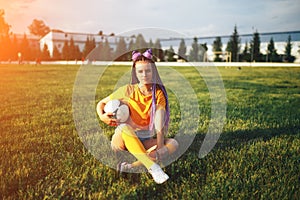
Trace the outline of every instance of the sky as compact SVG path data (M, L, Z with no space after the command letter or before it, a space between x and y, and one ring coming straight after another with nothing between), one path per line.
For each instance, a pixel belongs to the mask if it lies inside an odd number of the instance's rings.
M115 33L117 35L125 35L135 31L147 28L152 28L164 30L168 30L167 33L174 32L190 37L198 37L231 35L236 24L239 34L250 34L257 30L260 33L270 32L291 31L300 30L300 0L294 0L224 0L161 0L95 0L0 0L0 8L5 10L5 19L7 23L11 25L11 31L15 33L29 33L28 26L32 23L33 19L43 20L46 25L53 29L58 29L68 32L93 33L97 34L101 30L105 34ZM162 37L162 33L155 31L150 33Z

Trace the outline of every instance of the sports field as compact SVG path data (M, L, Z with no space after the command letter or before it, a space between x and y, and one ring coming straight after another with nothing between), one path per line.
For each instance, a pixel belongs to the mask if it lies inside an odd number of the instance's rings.
M165 183L157 186L148 173L118 175L115 170L104 165L91 155L80 140L74 123L72 111L72 98L73 88L79 66L71 65L0 65L0 182L0 199L299 199L300 191L300 68L254 68L246 67L239 70L235 67L227 68L218 68L224 83L227 104L226 121L221 135L216 145L208 155L200 159L198 155L201 144L207 131L211 112L211 101L209 92L204 81L193 67L175 67L191 84L198 98L200 114L197 134L190 148L176 161L164 169L171 178ZM97 90L96 100L104 97L112 91L115 83L130 67L114 66L107 69ZM177 98L170 92L171 119L170 136L176 134L180 117ZM110 137L114 129L107 128L100 124Z

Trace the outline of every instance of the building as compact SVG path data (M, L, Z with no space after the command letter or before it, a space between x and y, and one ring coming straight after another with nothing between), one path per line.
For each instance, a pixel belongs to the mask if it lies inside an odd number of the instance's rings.
M54 47L56 46L59 51L62 52L62 51L65 41L69 42L72 38L74 42L74 44L78 46L81 52L82 52L85 46L87 39L91 40L89 41L95 40L96 45L101 42L105 42L107 40L109 43L111 48L115 49L120 37L113 35L114 34L108 35L103 35L86 33L82 33L66 32L58 30L53 30L40 39L40 49L42 50L45 44L49 47L48 48L51 57L53 54ZM125 42L129 42L130 38L128 37L124 37L125 41Z
M10 36L10 40L12 41L16 40L18 46L19 45L20 45L26 36L26 39L28 43L29 46L34 49L39 49L40 47L39 41L40 39L39 37L34 35L20 34L11 34Z

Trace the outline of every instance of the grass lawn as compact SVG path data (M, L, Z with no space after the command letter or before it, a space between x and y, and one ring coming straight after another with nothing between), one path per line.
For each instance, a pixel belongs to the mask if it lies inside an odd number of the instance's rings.
M119 175L115 171L98 161L84 146L78 135L73 118L72 107L73 88L79 66L33 65L0 65L0 178L0 199L298 199L300 194L300 68L241 68L218 68L224 83L227 104L226 121L221 135L216 145L210 153L202 159L198 158L199 149L207 131L211 112L211 100L204 79L199 76L195 68L173 67L190 82L197 96L200 113L197 134L191 146L180 158L164 169L171 178L163 185L156 185L148 173ZM103 98L113 90L113 86L120 76L130 68L122 66L113 66L106 70L97 89L96 100ZM176 134L180 120L177 97L170 91L171 116L170 135ZM114 130L99 123L110 137Z

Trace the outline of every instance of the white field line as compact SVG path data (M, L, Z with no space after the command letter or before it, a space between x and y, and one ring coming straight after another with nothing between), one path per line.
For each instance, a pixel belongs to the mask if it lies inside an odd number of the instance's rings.
M300 63L282 63L260 62L232 62L228 63L224 62L156 62L157 67L158 66L163 66L186 67L190 66L197 67L208 67L212 66L219 67L300 67ZM120 65L131 66L133 62L123 62L115 61L117 62L107 61L95 61L91 62L85 61L84 62L80 61L42 61L41 65L42 64L53 65L87 65L87 64L107 66L110 65ZM18 64L18 62L0 62L0 64ZM24 64L36 64L36 63L32 61L30 62L24 62Z

